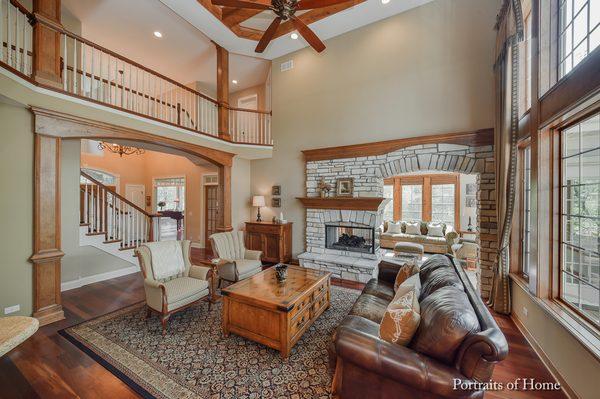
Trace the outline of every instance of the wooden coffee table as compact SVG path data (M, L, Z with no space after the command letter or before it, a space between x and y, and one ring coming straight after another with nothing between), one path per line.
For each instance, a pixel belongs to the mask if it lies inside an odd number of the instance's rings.
M226 337L232 332L236 334L278 350L283 358L287 358L292 347L309 327L330 306L330 277L331 273L318 271L290 265L288 269L287 280L283 283L279 283L276 278L274 266L247 279L222 289L223 299L223 331Z

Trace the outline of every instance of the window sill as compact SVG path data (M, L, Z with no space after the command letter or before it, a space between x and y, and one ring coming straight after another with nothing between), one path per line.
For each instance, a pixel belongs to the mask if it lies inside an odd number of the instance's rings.
M511 273L509 278L516 284L547 314L551 317L569 332L596 360L600 361L600 335L597 329L584 320L576 316L558 301L549 299L539 298L530 293L527 282L522 277L517 274Z

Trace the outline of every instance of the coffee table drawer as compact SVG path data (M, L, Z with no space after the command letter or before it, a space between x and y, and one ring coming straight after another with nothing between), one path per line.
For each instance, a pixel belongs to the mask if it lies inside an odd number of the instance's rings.
M312 294L312 297L313 301L318 298L324 293L327 291L328 287L328 281L325 281L315 288Z
M294 307L290 312L289 317L292 318L296 317L297 314L307 309L312 301L312 297L311 293L310 293L303 296L302 299L297 302Z
M320 312L322 308L326 307L328 304L327 292L323 292L320 297L319 297L314 301L312 306L311 307L311 317L313 317Z
M290 337L294 337L298 332L302 331L305 326L308 325L311 319L311 315L310 312L311 308L307 306L304 310L297 314L291 321L289 333Z

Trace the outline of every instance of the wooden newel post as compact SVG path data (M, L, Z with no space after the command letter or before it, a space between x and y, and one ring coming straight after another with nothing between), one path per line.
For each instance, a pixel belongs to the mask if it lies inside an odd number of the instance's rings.
M231 140L231 137L229 133L229 54L227 50L216 44L215 43L217 52L217 90L218 112L218 131L220 139Z
M60 88L63 88L61 72L61 37L60 30L63 28L61 22L61 0L33 0L33 12L35 19L33 27L33 67L32 76L35 81Z

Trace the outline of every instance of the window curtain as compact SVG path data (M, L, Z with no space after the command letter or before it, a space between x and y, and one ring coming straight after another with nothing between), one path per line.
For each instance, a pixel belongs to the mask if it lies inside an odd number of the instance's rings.
M489 304L497 313L509 314L511 309L510 287L508 274L510 269L509 248L511 225L515 203L517 183L517 141L519 110L519 55L518 42L523 41L523 19L520 0L504 0L495 27L497 31L496 48L496 55L494 67L495 85L495 149L496 171L496 193L498 236L498 254L494 269L493 284Z

